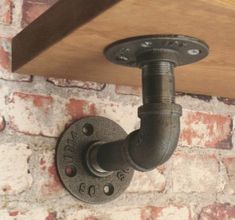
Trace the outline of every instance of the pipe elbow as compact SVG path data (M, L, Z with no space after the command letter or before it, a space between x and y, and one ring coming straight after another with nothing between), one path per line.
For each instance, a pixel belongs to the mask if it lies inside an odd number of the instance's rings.
M141 119L141 127L139 130L135 131L128 136L126 140L127 142L127 150L129 163L136 169L140 171L147 171L151 170L167 161L172 155L177 145L179 137L180 129L180 116L182 115L182 111L181 106L173 103L169 104L160 103L158 104L150 104L143 106L139 109L139 116Z

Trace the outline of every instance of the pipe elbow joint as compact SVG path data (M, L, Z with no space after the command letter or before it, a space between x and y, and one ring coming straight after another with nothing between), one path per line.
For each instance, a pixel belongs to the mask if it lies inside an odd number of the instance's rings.
M180 131L180 117L182 114L182 110L181 106L173 103L150 103L152 104L147 104L139 108L139 116L141 119L141 125L140 129L133 132L127 137L126 142L126 151L127 159L133 168L142 171L148 171L153 169L167 161L172 155L177 145L179 137Z

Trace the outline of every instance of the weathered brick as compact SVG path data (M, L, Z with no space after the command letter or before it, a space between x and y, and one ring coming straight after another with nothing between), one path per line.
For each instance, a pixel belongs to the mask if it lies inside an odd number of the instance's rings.
M0 37L0 70L2 71L6 70L10 70L10 41L9 39Z
M187 207L183 206L176 206L171 205L164 207L160 207L150 206L143 208L141 212L141 220L148 220L152 219L161 220L173 220L171 219L178 220L191 220L191 215L190 211Z
M48 151L41 154L40 153L38 168L39 166L39 170L38 170L36 175L40 177L41 178L37 178L37 181L35 181L37 192L37 198L44 199L52 198L53 197L57 197L63 193L64 193L64 189L61 184L61 183L57 174L55 163L55 157L54 152L52 152Z
M230 116L218 115L210 113L189 111L185 110L181 122L181 133L179 143L180 145L189 146L193 146L213 148L228 149L232 149L232 143L231 139L232 137L232 119Z
M30 173L29 174L29 169L28 160L31 154L31 150L30 149L29 150L27 145L23 144L9 143L5 143L7 144L1 144L0 147L0 153L1 157L0 164L0 195L4 195L7 194L11 195L14 194L14 195L22 192L30 187L32 183L32 177Z
M21 210L17 209L9 210L3 209L5 210L0 210L0 218L6 220L56 220L56 212L48 212L48 211L46 208L38 207L35 208L31 208L27 210Z
M11 60L10 56L11 52L11 40L8 38L6 38L0 37L0 79L2 79L12 81L17 81L28 82L32 81L32 76L28 75L19 74L10 72L10 64Z
M24 0L23 5L23 18L22 25L25 26L32 22L33 21L37 18L50 7L56 2L59 0Z
M196 192L200 193L207 192L207 193L212 192L222 191L223 187L224 187L222 183L218 182L219 169L219 165L217 160L214 155L207 155L189 154L178 152L173 156L172 175L172 188L173 192L182 192L189 193Z
M139 125L139 121L136 115L136 106L135 106L130 103L126 104L114 102L104 101L105 102L97 103L96 104L96 114L102 116L106 117L114 121L120 125L127 133L129 133L136 129ZM128 121L127 119L128 116Z
M73 219L80 220L101 220L105 219L116 220L127 220L125 219L132 220L173 220L171 219L178 220L191 220L191 215L190 211L188 207L182 206L168 205L170 206L159 207L155 206L137 207L125 207L125 206L117 208L102 209L101 211L100 209L94 210L84 209L80 210L72 209L66 210L66 220L75 220Z
M136 85L136 87L126 86L117 85L115 89L115 90L117 94L130 95L140 96L142 91L142 88L141 87L137 87Z
M229 194L233 194L234 196L235 192L235 157L230 157L228 158L224 158L223 160L223 164L225 165L228 177L228 181L229 180L226 186L225 187L225 191L229 193Z
M13 5L12 0L1 0L0 7L0 23L7 25L11 24L12 20L12 11Z
M108 210L107 210L105 214L112 220L127 220L125 219L132 220L143 220L141 216L141 208L129 207L122 207L120 208L116 208Z
M83 100L69 99L69 101L66 105L66 110L72 118L73 119L78 119L82 117L82 116L95 115L95 105Z
M155 191L160 192L164 191L166 184L166 180L164 175L160 173L156 168L155 170L148 172L135 172L134 176L128 189L127 188L127 192L137 192L141 193Z
M230 204L213 204L203 208L200 214L199 219L200 220L234 220L235 218L235 206L231 206Z
M65 219L68 220L99 220L106 219L101 215L103 214L101 214L96 211L94 211L90 209L78 209L73 208L71 209L67 209L65 212Z
M103 83L99 83L86 81L86 82L74 80L64 79L48 78L48 82L49 82L57 86L62 87L75 87L90 90L101 91L105 88L105 84Z
M30 94L18 92L14 92L8 99L8 108L9 118L8 123L10 128L15 131L27 134L34 135L39 135L51 137L55 137L59 136L64 129L66 124L70 123L74 120L78 119L84 116L93 115L95 114L95 108L93 104L82 100L71 99L67 100L56 96L46 96L34 94Z
M0 69L0 79L3 79L9 81L25 82L32 82L32 77L31 75L27 75L14 73L9 72L3 69Z

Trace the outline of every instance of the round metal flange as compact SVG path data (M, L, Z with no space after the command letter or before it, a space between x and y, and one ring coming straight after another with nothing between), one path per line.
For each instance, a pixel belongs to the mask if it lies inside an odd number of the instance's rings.
M154 53L155 60L166 61L173 62L177 66L193 63L198 61L202 59L208 55L208 51L209 49L207 44L200 40L195 38L181 35L150 35L146 36L139 36L125 39L117 41L106 47L104 51L106 58L110 61L116 64L128 66L132 67L136 67L140 66L140 59L137 58L142 55L141 59L150 52Z
M102 177L95 176L89 169L87 165L87 152L94 143L100 142L110 142L126 138L127 134L118 124L104 117L86 117L74 123L69 127L65 131L60 138L57 145L56 156L57 171L62 182L65 187L73 196L82 201L89 203L94 203L98 204L110 201L116 198L126 190L130 183L133 176L134 171L131 167L124 170L114 171L109 174Z

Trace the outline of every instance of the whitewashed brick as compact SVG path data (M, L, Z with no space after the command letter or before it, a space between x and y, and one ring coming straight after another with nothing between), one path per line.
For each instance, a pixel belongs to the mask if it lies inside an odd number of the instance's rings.
M29 170L28 160L32 152L31 151L26 144L7 143L5 144L1 144L0 147L0 153L1 157L0 164L0 195L9 194L17 194L22 192L25 190L29 189L32 183L32 177L30 173L28 172Z

